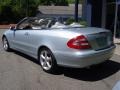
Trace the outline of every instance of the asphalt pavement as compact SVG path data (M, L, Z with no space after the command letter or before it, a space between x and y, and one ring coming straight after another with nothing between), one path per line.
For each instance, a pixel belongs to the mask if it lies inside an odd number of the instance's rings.
M40 67L40 66L36 60L28 56L18 52L13 51L11 52L5 52L2 47L2 43L0 41L0 90L111 90L116 83L120 80L120 55L119 55L115 53L113 57L105 63L101 65L92 67L89 69L79 69L61 68L57 74L56 75L45 73ZM0 30L0 38L1 40L2 33L6 30Z

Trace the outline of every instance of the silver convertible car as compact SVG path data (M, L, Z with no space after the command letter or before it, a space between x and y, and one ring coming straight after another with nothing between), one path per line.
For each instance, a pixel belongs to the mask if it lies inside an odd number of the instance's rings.
M105 60L109 60L112 56L114 52L115 46L113 42L112 35L110 31L105 29L92 27L85 27L82 25L75 23L73 23L69 25L63 24L57 20L53 18L49 18L41 19L37 18L27 17L20 21L15 27L11 27L10 30L9 30L4 33L2 37L3 45L4 50L8 51L12 49L13 49L28 55L38 60L43 70L50 73L54 72L57 68L59 66L64 66L76 68L81 68L90 67L88 66L99 64L105 61Z

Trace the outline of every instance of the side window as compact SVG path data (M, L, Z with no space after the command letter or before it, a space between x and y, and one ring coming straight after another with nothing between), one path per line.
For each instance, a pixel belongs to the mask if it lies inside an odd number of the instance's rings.
M33 29L44 29L48 28L49 20L47 19L37 19L31 22L32 24Z
M55 22L55 21L51 19L47 18L49 19L45 19L33 18L29 18L31 19L27 19L22 21L17 25L17 29L23 30L28 29L45 29L49 28L56 23Z
M27 29L32 29L32 27L30 23L29 24L29 20L26 20L24 21L17 26L17 29L24 29L22 30Z
M49 22L48 20L44 19L40 19L39 22L39 26L44 29L44 28L48 28L48 26L47 26Z

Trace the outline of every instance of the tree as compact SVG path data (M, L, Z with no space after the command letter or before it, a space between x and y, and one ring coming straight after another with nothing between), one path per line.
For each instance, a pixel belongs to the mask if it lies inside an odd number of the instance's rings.
M68 3L70 3L74 4L75 2L75 0L68 0ZM79 3L83 3L84 0L79 0Z
M39 5L51 5L62 6L66 6L71 2L75 3L73 2L76 0L0 0L0 23L3 22L1 23L5 22L6 23L17 22L22 18L26 16L32 16L36 15L36 12ZM80 2L82 1L84 0L80 0Z
M68 5L68 1L66 0L40 0L40 5L50 5L63 6L67 6Z
M8 2L4 2L0 4L0 22L3 21L1 22L6 23L12 20L9 19L13 19L13 18L12 14L13 15L12 9L10 5L10 1L8 0L6 1Z
M40 5L51 5L53 2L53 0L40 0L39 4L40 2Z
M32 16L36 15L37 8L39 4L39 0L2 0L0 4L0 23L6 23L17 22L22 18L26 16Z
M66 0L53 0L53 3L57 6L68 6L68 1Z

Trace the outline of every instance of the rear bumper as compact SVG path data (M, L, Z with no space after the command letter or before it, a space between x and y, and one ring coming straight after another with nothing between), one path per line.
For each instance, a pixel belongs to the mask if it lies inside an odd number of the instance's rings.
M65 52L63 53L64 52L59 52L55 53L55 55L58 65L66 66L69 67L82 68L97 64L104 62L105 60L109 60L112 56L114 52L115 46L113 46L107 49L96 51L92 50L86 51L81 52L83 51L72 52L74 53L70 52Z

